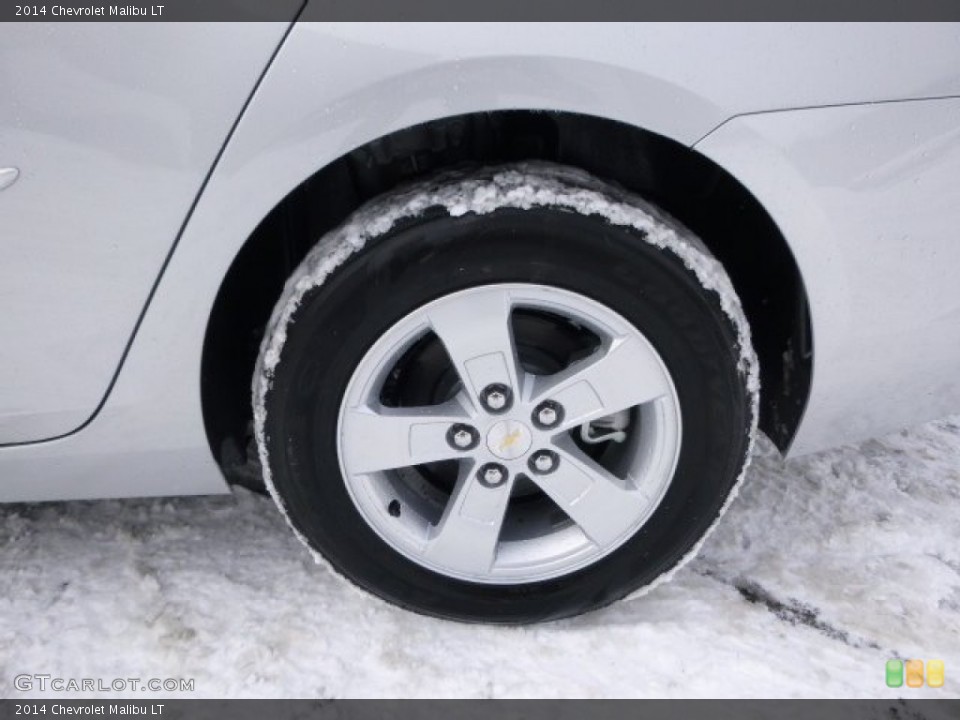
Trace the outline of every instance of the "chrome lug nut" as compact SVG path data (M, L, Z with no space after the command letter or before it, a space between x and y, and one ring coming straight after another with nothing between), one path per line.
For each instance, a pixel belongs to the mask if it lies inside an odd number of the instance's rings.
M555 424L557 420L557 413L553 408L547 407L540 410L538 414L538 419L541 424L545 426L551 426Z
M537 470L541 472L549 472L553 467L553 462L551 458L543 453L535 457L534 464Z
M531 418L535 426L541 429L549 429L558 425L561 421L563 417L563 407L550 399L539 404L534 410Z
M530 459L528 464L531 471L537 474L547 474L553 472L557 467L559 463L559 457L553 451L547 450L540 450L533 454Z
M482 404L486 410L492 413L501 413L509 409L512 402L512 394L510 388L503 384L496 383L486 386L482 392L480 398Z
M453 447L460 450L469 450L475 447L479 441L479 433L471 426L464 424L455 424L447 431L447 441Z
M508 480L508 473L505 467L496 463L489 463L482 466L477 473L477 478L481 485L488 488L494 488L502 486Z

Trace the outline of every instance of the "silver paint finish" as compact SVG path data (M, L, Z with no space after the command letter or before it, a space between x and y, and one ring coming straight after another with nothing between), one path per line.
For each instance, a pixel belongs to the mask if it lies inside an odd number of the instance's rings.
M0 444L37 440L70 432L90 417L106 392L144 303L206 174L286 26L276 24L106 23L20 23L0 30L0 161L23 168L21 180L0 195L3 261L0 265Z
M906 425L939 417L960 410L960 241L960 98L763 114L733 119L696 147L728 169L758 197L788 239L804 279L811 303L814 349L813 385L806 412L792 450L799 454L895 430Z

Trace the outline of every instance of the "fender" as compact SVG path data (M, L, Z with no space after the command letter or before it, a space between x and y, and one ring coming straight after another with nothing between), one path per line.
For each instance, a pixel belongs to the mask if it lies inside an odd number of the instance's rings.
M732 119L695 147L730 172L765 206L787 239L804 280L809 300L814 346L813 379L805 413L790 453L794 455L876 436L960 410L960 298L956 290L956 268L960 266L960 247L955 240L960 218L960 151L957 144L960 97L752 114Z

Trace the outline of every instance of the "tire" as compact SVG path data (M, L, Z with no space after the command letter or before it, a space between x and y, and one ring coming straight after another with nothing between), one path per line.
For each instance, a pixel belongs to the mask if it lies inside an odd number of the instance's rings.
M452 174L377 199L321 240L287 283L264 339L253 387L257 441L268 488L299 537L348 581L405 609L449 619L515 624L567 617L605 606L663 578L691 554L719 517L745 471L757 423L757 364L739 302L723 269L685 228L642 200L571 169L541 163Z

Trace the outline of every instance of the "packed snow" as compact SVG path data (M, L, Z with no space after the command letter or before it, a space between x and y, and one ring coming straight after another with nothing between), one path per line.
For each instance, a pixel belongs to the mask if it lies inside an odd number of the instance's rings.
M552 697L811 696L960 697L960 416L861 444L784 462L766 441L760 441L743 490L695 560L650 594L580 618L525 628L471 626L417 616L356 592L315 562L296 539L269 498L238 489L232 496L0 506L0 697L21 697L12 680L21 672L67 678L195 678L193 697L374 697L381 696ZM945 660L947 685L941 689L886 688L883 663L891 657ZM58 693L57 697L96 697L96 693Z

